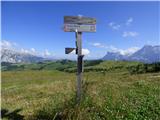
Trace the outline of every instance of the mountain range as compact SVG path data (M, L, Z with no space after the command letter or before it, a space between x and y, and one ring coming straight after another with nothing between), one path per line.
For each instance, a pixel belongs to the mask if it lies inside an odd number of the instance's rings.
M44 59L46 58L35 56L37 55L33 55L28 53L20 52L18 51L5 48L3 49L1 49L1 62L17 63L25 63L38 62L46 60Z
M153 46L149 45L145 45L144 47L133 53L128 55L124 55L119 52L107 52L107 54L102 58L100 59L104 60L108 60L121 61L138 61L147 63L160 62L160 45ZM31 54L27 53L25 53L14 50L3 48L1 50L1 62L19 63L26 63L39 62L47 60L52 60L54 59L45 58Z
M119 61L117 60L132 61L138 61L147 63L160 62L160 45L153 46L149 45L145 45L145 46L134 53L130 55L123 55L119 52L107 52L107 54L101 59L104 60L112 60Z

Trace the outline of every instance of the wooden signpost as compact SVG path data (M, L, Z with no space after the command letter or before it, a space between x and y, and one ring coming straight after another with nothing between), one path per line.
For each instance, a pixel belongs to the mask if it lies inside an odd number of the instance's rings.
M78 54L77 61L77 103L80 103L82 90L82 81L83 65L83 59L84 55L82 55L82 32L96 32L96 19L88 17L74 16L64 16L64 31L67 32L75 32L76 36L76 48L69 48L65 48L65 53L68 54L74 50L75 49L76 51L77 56Z

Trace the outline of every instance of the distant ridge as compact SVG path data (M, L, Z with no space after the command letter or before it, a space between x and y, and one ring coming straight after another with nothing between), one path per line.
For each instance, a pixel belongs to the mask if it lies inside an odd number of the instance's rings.
M28 53L24 53L9 49L5 48L1 50L1 62L17 63L27 63L38 62L46 60L44 59L46 58L36 56Z
M114 61L119 60L134 61L144 62L147 63L160 62L160 45L153 46L149 45L145 45L144 47L132 54L128 56L127 55L123 55L119 52L107 52L107 54L101 59L104 60L116 60Z
M123 55L119 52L107 52L107 54L102 58L100 59L104 60L108 60L121 61L137 61L147 63L160 62L160 45L153 46L149 45L146 45L139 50L129 55ZM20 52L15 50L4 48L2 49L1 50L1 62L18 63L25 63L40 62L48 60L51 61L56 60L52 58L45 58L31 54L27 53Z

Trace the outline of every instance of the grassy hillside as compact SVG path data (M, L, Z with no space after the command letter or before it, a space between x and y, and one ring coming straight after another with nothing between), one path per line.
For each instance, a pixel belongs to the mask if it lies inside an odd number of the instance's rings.
M132 74L142 73L153 72L159 72L160 70L160 62L156 63L149 64L145 64L140 62L136 62L118 61L108 61L96 60L92 60L90 61L84 61L84 65L83 63L84 68L84 72L96 71L107 72L113 71L111 72L120 71L127 71ZM19 64L4 63L4 62L0 65L2 65L2 71L18 71L35 70L39 70L37 71L44 70L55 70L72 73L75 73L77 69L76 66L76 61L64 60L60 60L58 61L53 61L55 62L49 61L36 63L26 64L19 63Z
M54 70L58 69L59 70L67 68L76 66L76 62L68 60L64 60L60 61L51 62L53 61L40 62L36 63L25 64L21 63L20 65L20 63L16 64L2 63L2 71L15 71L30 70Z
M83 82L83 94L81 103L78 106L76 103L75 87L76 83L76 77L75 73L64 72L63 70L56 70L56 66L51 63L47 68L49 69L44 68L40 70L32 70L28 69L17 71L14 70L10 71L3 71L2 74L2 113L3 119L12 119L16 120L20 119L33 120L57 120L63 119L74 120L109 120L118 119L130 120L128 119L137 120L160 120L160 73L158 72L156 73L130 74L128 68L138 66L143 63L131 62L115 62L111 61L107 62L100 62L95 64L91 63L85 63L85 70L92 69L84 73ZM73 62L71 62L70 65L63 63L66 69L66 70L73 69L77 65ZM44 63L38 63L43 66ZM33 66L29 65L30 67L34 67L35 63ZM53 66L55 69L52 69Z
M2 71L15 71L30 70L58 70L63 71L71 69L69 68L76 69L76 61L66 60L60 60L58 61L47 61L35 63L26 64L22 63L21 64L19 63L17 64L2 62L1 66L2 64ZM93 60L91 61L84 61L84 66L94 66L104 61L100 60Z

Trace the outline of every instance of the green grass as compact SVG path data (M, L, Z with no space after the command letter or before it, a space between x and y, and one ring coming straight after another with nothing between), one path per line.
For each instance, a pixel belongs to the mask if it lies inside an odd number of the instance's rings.
M149 73L154 72L160 72L160 62L148 64L146 64L139 62L120 61L111 61L93 60L85 60L84 63L84 71L87 72L93 71L100 72L116 72L127 71L131 74ZM67 60L60 60L58 61L47 61L36 63L24 64L22 63L14 64L3 62L2 61L2 66L1 70L4 71L18 71L35 70L39 71L44 70L56 70L71 73L75 73L77 70L76 66L76 62L75 61Z
M33 70L17 71L10 71L2 72L2 91L1 89L2 97L1 101L2 103L2 110L6 111L3 119L19 119L22 117L27 120L50 120L57 119L80 120L142 120L160 120L160 73L135 74L131 75L126 69L120 67L121 66L127 66L136 64L138 63L118 62L110 62L106 64L103 62L92 67L97 67L112 68L112 66L119 66L118 70L111 70L104 73L100 71L96 72L92 71L86 72L84 73L83 82L83 93L81 102L78 106L76 103L76 97L75 93L76 89L76 73L68 73L55 70L45 70L37 71Z

